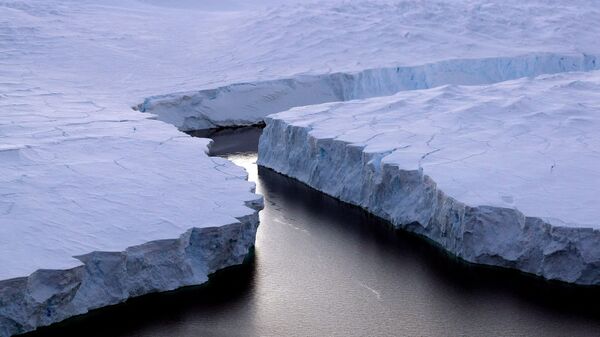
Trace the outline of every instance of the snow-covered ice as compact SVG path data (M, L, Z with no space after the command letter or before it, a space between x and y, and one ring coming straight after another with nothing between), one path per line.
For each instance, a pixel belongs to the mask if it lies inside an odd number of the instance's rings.
M103 306L117 303L130 297L205 282L209 273L242 261L254 241L261 201L242 169L223 159L207 157L207 140L201 141L182 134L173 127L158 121L141 118L139 113L100 113L92 105L87 109L82 108L82 102L76 102L76 109L70 111L68 102L57 101L57 111L46 115L8 110L0 116L0 129L4 137L0 153L0 336L25 331ZM52 105L52 97L46 97L45 102Z
M208 274L227 266L240 263L254 242L261 201L242 169L223 159L210 157L206 154L208 140L201 141L182 134L173 127L135 112L102 110L92 103L79 101L76 97L65 101L50 94L39 97L41 109L31 110L34 97L9 97L12 108L4 109L0 117L1 146L0 153L0 326L1 336L24 331L102 306L117 303L133 296L206 282Z
M444 86L433 89L403 92L392 96L296 108L267 117L267 126L260 141L259 164L295 178L334 197L362 207L402 228L424 235L467 261L516 268L548 278L583 284L600 284L600 179L600 71L585 73L568 73L504 82L488 86Z
M392 94L400 90L428 88L446 84L485 84L526 76L567 71L597 69L600 46L596 43L600 28L596 23L600 12L594 1L579 0L562 3L547 0L494 2L475 0L453 1L304 1L260 0L248 5L245 1L89 0L14 0L0 5L0 28L3 33L0 45L4 92L39 89L58 94L75 94L102 107L138 108L183 129L258 123L268 114L295 106Z
M177 129L260 123L267 114L303 105L388 95L405 90L425 89L448 84L489 84L526 76L598 69L600 25L596 25L600 12L594 1L579 0L562 3L548 0L491 2L480 0L448 1L322 1L316 2L272 0L248 1L88 0L1 0L0 6L0 281L0 335L33 329L93 308L121 301L130 296L204 281L207 273L232 263L238 263L253 239L259 202L242 170L205 154L206 142L180 134ZM212 235L212 242L238 236L237 246L216 245L211 254L199 256L187 243L203 242L194 227ZM156 266L147 276L127 273L142 265ZM211 260L209 268L196 268L189 263ZM513 195L502 195L502 202L523 202ZM587 223L584 210L580 219L566 217L564 221ZM161 263L161 258L178 261L172 265ZM556 175L569 165L555 165ZM463 90L472 90L444 87L436 90ZM108 281L101 276L118 275ZM573 136L578 142L593 144Z
M566 71L599 69L600 47L596 42L600 32L597 21L600 11L595 1L508 1L352 1L289 5L238 17L239 24L228 33L235 37L233 44L223 44L227 57L212 59L200 68L215 70L211 84L177 92L168 91L147 97L140 106L141 111L157 114L158 118L184 129L258 123L268 114L297 106L388 95L402 90L421 89L447 84L486 84L528 76Z
M128 37L136 36L131 29L120 30L111 25L122 20L136 24L138 32L142 29L138 9L125 11L84 2L14 1L0 4L0 337L24 332L100 307L121 302L130 297L206 282L208 275L222 268L241 263L254 241L262 199L254 193L254 185L246 180L246 172L228 161L207 156L208 140L196 139L181 133L173 126L131 109L127 99L135 100L135 87L151 86L157 80L159 54L143 55L143 44L128 44ZM139 58L149 60L144 69ZM159 13L159 8L144 14Z
M224 159L208 157L206 153L209 140L194 139L161 122L143 118L139 113L113 114L108 111L99 112L91 105L87 110L78 103L73 111L69 111L68 103L58 100L58 111L44 116L12 110L0 116L0 125L4 137L0 151L0 183L2 187L0 205L0 266L0 280L26 276L39 269L63 269L78 266L82 263L73 257L92 251L121 251L128 247L154 240L177 237L191 228L224 225L256 213L245 205L259 197L252 193L253 184L246 181L245 172ZM52 97L46 97L45 102L52 105Z

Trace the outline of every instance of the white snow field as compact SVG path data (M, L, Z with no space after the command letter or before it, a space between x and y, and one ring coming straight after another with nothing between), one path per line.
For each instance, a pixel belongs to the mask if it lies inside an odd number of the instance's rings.
M205 155L207 141L190 138L177 130L260 123L268 114L303 105L390 95L400 91L455 85L487 84L544 74L565 73L564 78L582 78L585 87L595 82L584 75L565 72L598 70L600 13L596 1L422 1L322 1L314 3L277 0L243 1L171 0L9 0L0 2L0 337L28 331L101 306L117 303L133 296L204 282L208 273L241 261L254 240L260 201L243 171L228 162ZM579 172L565 181L578 183L563 190L572 193L586 181L588 190L578 192L577 200L559 188L562 200L550 207L562 221L594 225L593 210L581 203L598 191L592 166L573 167L585 157L564 164L565 157L526 153L516 159L545 158L544 170L552 157L553 175ZM594 255L596 231L553 226L551 230L582 256L573 265ZM496 190L499 181L461 193L456 205L485 199L466 199L469 192L492 198L499 193L516 205L524 205L524 195L542 187L529 185L517 194L514 186ZM581 109L592 117L593 102L578 104L594 92L572 86L572 119L567 122L587 131L598 124L577 120ZM580 276L569 274L575 267L538 274L573 282L592 283L590 262ZM563 154L571 147L580 152L585 142L593 149L593 131L580 138L565 130ZM523 80L488 90L502 90L503 86L539 87L541 92L528 95L544 102L543 94L553 90ZM573 257L558 244L543 251L556 259ZM465 180L479 174L474 158L459 176ZM470 90L486 90L481 88L440 87L468 99ZM491 247L512 243L487 237L483 241ZM493 227L495 237L509 238L511 231ZM486 120L487 133L501 132L502 127ZM529 170L511 165L507 177ZM520 147L521 151L541 149L536 137L530 147ZM348 190L363 186L359 180L344 185ZM512 98L504 104L517 100L518 91L505 90ZM274 153L268 163L285 165ZM433 95L435 89L406 95ZM526 270L520 262L502 264ZM493 256L477 262L505 261ZM304 143L289 152L307 151ZM483 151L479 144L469 154ZM455 189L444 185L445 192L454 193ZM534 212L527 216L552 216ZM533 126L526 124L510 133Z
M403 92L392 96L296 108L267 117L267 124L260 141L258 163L299 180L334 197L362 207L402 228L429 238L448 251L469 262L515 268L551 279L589 285L600 283L600 160L600 72L542 75L534 79L522 79L486 86L443 86L433 89Z

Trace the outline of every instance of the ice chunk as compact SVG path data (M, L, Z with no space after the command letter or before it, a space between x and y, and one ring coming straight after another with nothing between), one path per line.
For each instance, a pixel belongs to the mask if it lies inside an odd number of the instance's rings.
M260 141L258 163L304 182L317 189L342 200L362 207L402 228L427 237L454 254L470 262L515 268L551 279L582 284L600 284L600 209L600 154L597 150L600 140L600 71L587 73L570 73L504 82L489 86L445 86L434 89L400 93L393 96L297 108L267 117L267 126Z

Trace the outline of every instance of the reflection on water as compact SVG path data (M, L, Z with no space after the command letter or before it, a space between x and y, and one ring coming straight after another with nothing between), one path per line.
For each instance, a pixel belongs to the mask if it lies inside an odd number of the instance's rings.
M257 191L265 196L265 208L262 212L255 252L244 266L231 268L213 277L209 285L142 297L121 305L101 310L42 331L34 336L65 335L90 336L591 336L600 334L600 291L595 288L579 288L549 283L514 272L473 266L457 262L425 241L408 234L395 232L385 223L360 210L323 195L297 182L254 164L256 144L260 129L233 129L214 134L213 153L226 156L249 171L251 179L257 182Z

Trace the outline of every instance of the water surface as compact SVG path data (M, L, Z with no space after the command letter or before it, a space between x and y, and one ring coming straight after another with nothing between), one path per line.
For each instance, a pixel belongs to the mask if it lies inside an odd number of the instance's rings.
M265 208L261 213L255 251L244 266L231 268L214 276L207 286L193 287L164 294L153 294L129 301L125 304L99 310L40 331L33 336L219 336L600 336L600 289L573 287L548 282L516 272L468 265L446 255L426 241L406 233L392 231L388 224L373 217L360 210L317 192L296 181L255 165L257 142L261 130L256 127L197 134L215 139L212 154L227 157L248 170L251 180L257 181L257 192L265 196Z

